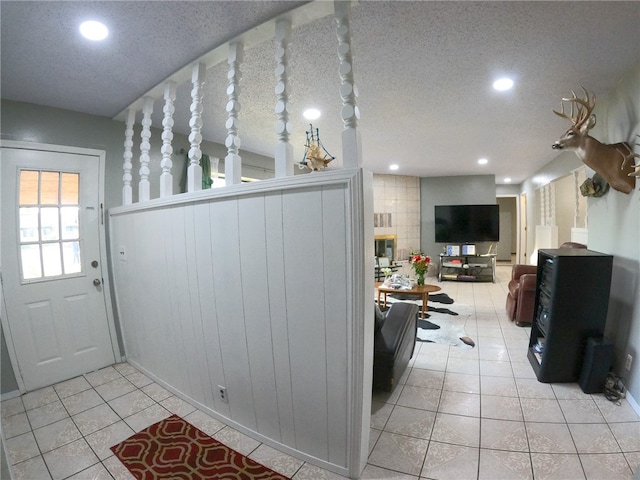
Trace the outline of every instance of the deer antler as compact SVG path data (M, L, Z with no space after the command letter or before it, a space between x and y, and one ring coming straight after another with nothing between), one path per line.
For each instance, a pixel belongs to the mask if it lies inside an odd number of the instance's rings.
M582 86L581 87L584 93L584 99L578 98L574 91L572 91L572 98L562 98L561 108L561 112L553 110L554 113L561 117L569 120L578 131L589 118L595 106L595 102L596 98L595 94L590 96L587 90ZM570 115L567 115L564 110L564 102L569 102L571 105L571 111Z

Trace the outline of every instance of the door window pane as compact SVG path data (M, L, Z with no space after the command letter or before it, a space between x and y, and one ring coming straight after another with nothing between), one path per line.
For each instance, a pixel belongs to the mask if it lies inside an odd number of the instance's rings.
M51 205L57 205L59 202L59 172L41 172L40 190L40 204Z
M24 279L33 279L42 277L40 250L40 246L37 244L33 245L21 245L21 256L23 276Z
M38 193L39 171L30 171L24 170L20 172L20 188L19 201L20 205L38 205Z
M63 253L64 273L66 274L77 273L81 272L80 245L78 241L73 242L64 242L62 245L63 249Z
M41 239L44 241L54 241L59 239L59 209L56 207L46 207L40 209L41 217Z
M45 277L62 275L60 244L56 242L57 243L42 244L42 259L44 274Z
M39 207L19 207L19 219L20 241L21 243L34 242L39 242Z
M65 205L77 205L79 202L79 175L75 173L62 173L62 180L61 199L60 204Z
M61 219L61 233L62 231L61 239L66 240L79 239L78 216L78 207L60 207Z
M80 178L78 173L24 170L20 174L18 215L20 247L20 256L23 280L33 280L42 278L82 273L79 203L79 186Z

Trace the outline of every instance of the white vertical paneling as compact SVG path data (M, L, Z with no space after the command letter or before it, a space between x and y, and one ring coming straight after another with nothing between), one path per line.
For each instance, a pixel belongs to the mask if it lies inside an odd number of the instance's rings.
M347 310L347 270L348 260L347 251L346 200L344 188L333 186L322 188L323 251L333 252L323 257L325 274L324 281L325 311L327 356L328 438L333 439L329 444L329 459L338 464L345 464L347 455L347 412L344 407L347 403L347 378L344 374L349 368L347 355L349 338L349 316Z
M177 359L179 364L183 366L180 373L182 386L182 391L189 391L195 400L203 401L203 391L198 378L198 361L196 357L195 341L193 333L192 321L194 308L199 309L197 295L197 278L192 278L189 272L190 262L193 258L189 251L189 247L193 248L192 232L193 219L188 218L193 216L192 209L182 206L169 209L170 215L166 224L168 228L167 236L171 241L171 246L167 251L168 272L172 272L169 281L173 299L172 303L174 310L171 318L167 319L172 327Z
M363 330L364 291L374 288L361 278L366 251L361 223L362 195L358 175L344 170L311 180L290 178L283 189L255 190L250 194L203 191L201 200L166 199L157 205L121 207L112 214L111 236L118 308L127 356L188 398L207 407L263 441L285 447L342 474L357 475L359 461L364 428L368 428L368 408L364 408L368 392L358 392L358 388L368 388L365 377L371 373L362 357L363 348L371 350L372 341ZM220 401L216 386L225 385L229 404ZM126 248L127 261L119 261L117 252L122 245ZM322 179L340 178L339 182L323 184Z
M204 354L205 364L201 366L205 388L205 398L212 398L205 403L225 416L230 417L229 405L219 400L217 389L217 385L224 384L224 374L218 329L218 320L216 314L216 292L214 284L212 243L210 238L218 232L211 219L210 203L194 205L194 212L199 221L195 222L193 232L197 257L196 271L198 279L200 296L199 300L202 338L202 347ZM205 378L208 378L208 385Z
M267 249L265 226L265 208L263 196L253 196L245 199L238 204L239 209L240 269L242 273L242 286L246 337L249 359L249 366L253 390L257 427L257 431L280 442L280 430L276 421L278 412L273 354L273 342L269 312L269 282L267 266L267 258L270 253ZM272 285L275 289L282 286Z
M141 327L138 332L142 336L141 349L143 359L149 359L166 378L170 378L172 383L181 387L181 367L174 358L181 353L168 347L173 347L173 332L171 319L171 291L169 269L166 258L166 253L172 246L164 230L169 222L168 211L164 210L152 210L141 216L135 225L136 234L133 239L135 256L133 265L141 278L134 287L136 291L136 302L139 306L138 313ZM171 351L173 355L167 355L167 351Z
M293 410L292 389L290 371L291 367L290 360L287 309L286 303L285 278L282 201L282 195L278 193L266 195L264 212L266 223L265 239L268 253L267 257L269 304L269 315L271 322L271 331L278 411L277 419L280 430L280 436L282 443L289 445L295 445L295 428L293 418Z
M214 289L222 294L216 297L216 313L220 338L220 346L223 360L224 380L230 407L231 418L254 430L256 429L256 422L251 381L244 323L244 308L241 287L240 257L238 231L238 202L234 200L216 202L211 205L211 220L216 232L211 239L212 250L214 254L213 262L214 274Z
M283 203L285 267L286 271L285 284L287 295L287 314L289 321L289 338L296 446L302 450L325 459L328 451L327 422L327 401L325 317L324 280L322 208L321 193L317 190L303 190L284 196Z
M182 207L185 213L185 222L184 226L185 236L185 248L190 312L189 317L183 320L183 333L185 337L185 345L188 349L189 365L190 370L189 375L194 397L199 403L205 403L207 399L206 390L212 390L208 387L210 380L204 374L202 367L206 360L204 353L201 332L201 310L200 305L201 299L206 299L210 291L205 290L200 292L201 285L198 276L198 255L194 233L196 224L203 223L208 224L208 212L198 211L198 216L194 207Z

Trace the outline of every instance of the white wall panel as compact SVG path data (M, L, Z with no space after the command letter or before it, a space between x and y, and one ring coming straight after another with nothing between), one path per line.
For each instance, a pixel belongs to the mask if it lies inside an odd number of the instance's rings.
M346 199L344 190L333 187L324 187L322 197L323 251L329 251L333 254L323 257L325 275L323 288L325 303L325 316L327 352L327 389L328 403L327 407L328 429L328 438L335 439L329 443L329 458L336 463L346 462L347 448L347 413L342 406L347 403L348 384L346 376L335 374L348 369L347 358L350 324L345 320L350 319L347 308L347 281L348 277L347 266L352 263L347 250L348 238L346 223Z
M320 189L298 191L283 197L283 206L285 267L286 271L285 284L287 295L287 314L290 320L288 333L290 350L296 446L320 458L327 458L328 446L327 428L326 329L325 323L324 272L322 236L322 197Z
M272 420L278 416L277 397L273 356L273 338L269 308L269 282L267 264L268 252L266 242L265 200L263 195L244 199L239 205L240 266L242 274L242 288L243 296L245 333L249 359L249 372L252 384L257 425L257 431L280 442L280 430L278 424ZM273 288L282 288L282 285L272 285Z
M353 305L354 299L371 298L360 291L367 282L354 281L354 265L364 264L364 242L354 243L362 226L352 224L352 209L362 209L359 170L347 170L319 175L265 181L255 185L200 192L111 210L114 279L119 315L127 356L139 367L188 399L245 432L344 475L349 472L354 450L359 452L363 433L350 428L354 417L362 416L362 398L349 390L362 383L357 372L368 371L362 358L352 355L367 336L362 329L366 322L352 317L365 309ZM226 387L229 404L219 400L218 385ZM126 262L118 259L120 246L126 248Z
M286 300L284 253L282 195L278 192L265 196L265 225L265 236L268 253L267 259L268 277L267 281L269 296L269 313L271 321L271 328L273 348L273 357L275 373L275 384L278 408L278 426L280 430L281 442L288 445L295 445L295 427L293 419L293 402L290 369L291 371Z
M231 418L256 431L256 421L253 400L253 390L251 382L244 321L244 309L242 291L238 223L238 200L233 199L212 203L211 221L217 228L218 233L211 238L214 270L214 288L217 293L216 308L224 373L224 379L219 383L227 388Z

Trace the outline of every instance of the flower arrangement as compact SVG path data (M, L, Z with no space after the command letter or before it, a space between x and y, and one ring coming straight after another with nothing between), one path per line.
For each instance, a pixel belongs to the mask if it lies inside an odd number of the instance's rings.
M391 276L392 272L392 269L388 267L384 267L386 268L382 268L381 271L385 277L387 277Z
M418 285L424 285L424 278L428 270L431 260L429 256L424 255L419 252L411 257L410 262L413 269L416 275Z

